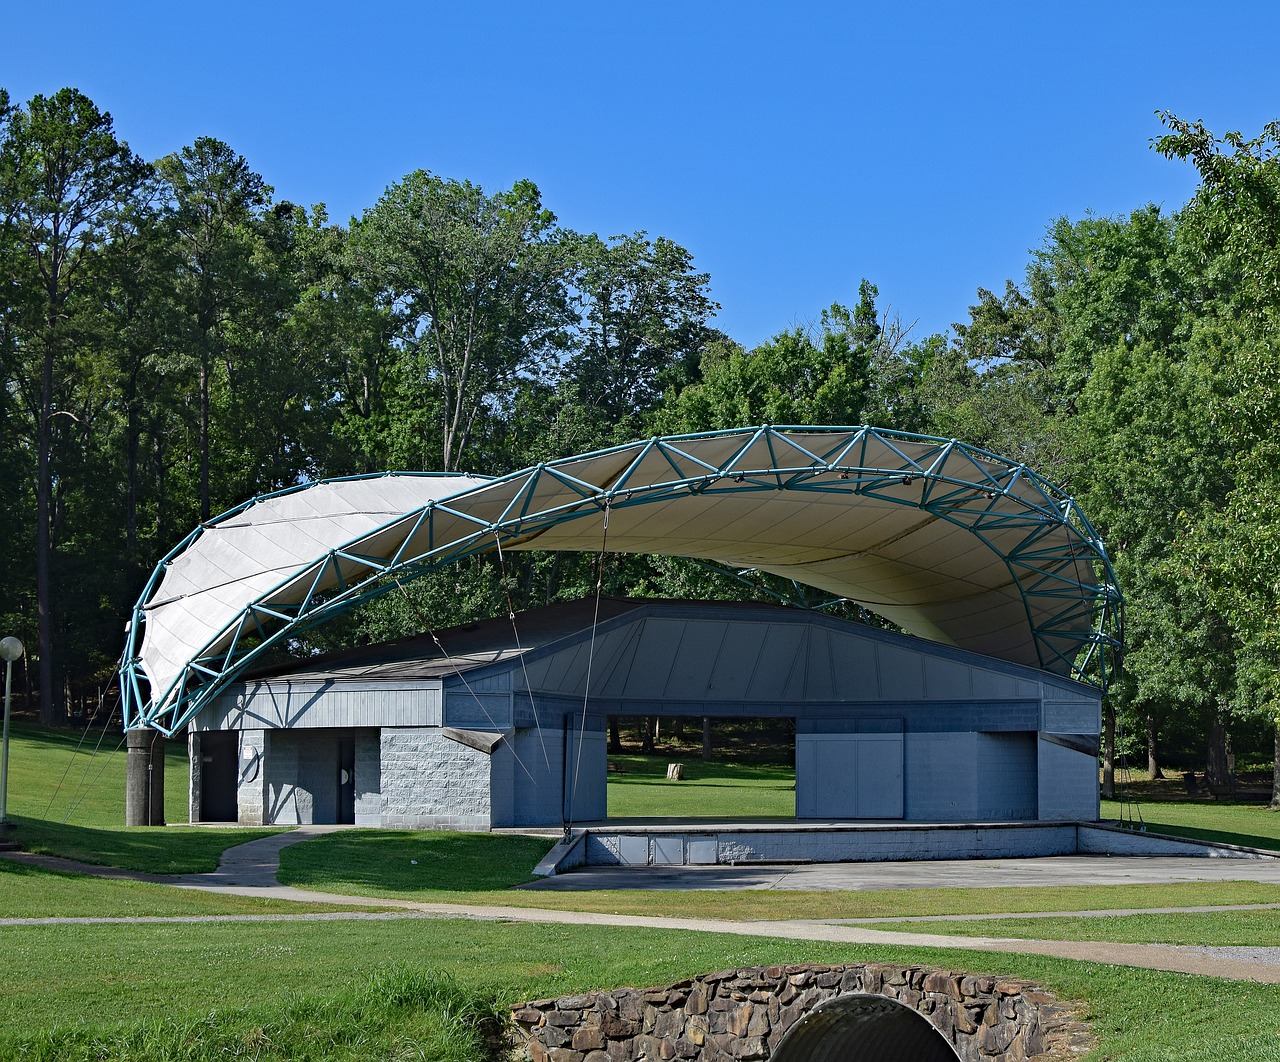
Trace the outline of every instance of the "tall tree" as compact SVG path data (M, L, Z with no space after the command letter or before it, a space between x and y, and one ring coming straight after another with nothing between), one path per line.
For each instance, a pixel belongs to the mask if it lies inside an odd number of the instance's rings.
M183 356L190 357L195 367L197 455L197 491L199 520L207 520L212 514L211 461L215 374L220 366L230 372L241 350L236 323L249 309L257 293L259 226L271 192L243 157L215 138L201 137L188 147L160 161L157 168L167 184L169 205L166 227L178 269L178 297L186 322Z
M34 485L34 470L29 460L29 448L22 445L24 430L17 390L20 320L25 314L23 303L33 293L34 285L18 279L29 263L12 225L0 225L0 275L10 279L0 287L0 540L13 544L25 542L33 522L30 486ZM4 630L21 635L27 642L33 642L31 628L23 622L24 613L34 617L35 609L31 606L32 572L28 566L11 563L0 567L0 622ZM7 143L9 118L14 114L7 92L0 87L0 144Z
M352 242L360 280L396 318L398 345L420 398L429 395L438 402L437 439L423 440L423 468L438 460L445 470L458 469L483 418L507 407L521 379L544 374L551 358L564 348L571 318L568 283L572 260L568 244L532 181L519 181L510 189L488 195L478 186L417 171L391 187L353 227Z
M96 274L108 224L145 178L148 169L115 135L111 117L74 89L62 89L51 97L38 96L9 116L0 147L0 210L6 242L18 250L18 283L27 284L17 325L32 356L24 370L36 457L35 510L35 578L38 628L37 645L42 722L60 722L64 711L54 698L54 602L52 590L54 459L54 416L72 411L59 408L70 366L83 337L76 334L76 305L100 279Z
M956 401L943 405L941 433L963 437L1025 462L1076 494L1109 546L1127 598L1128 666L1118 675L1107 702L1106 788L1111 788L1115 710L1148 732L1152 751L1161 719L1171 711L1203 720L1216 717L1230 696L1231 644L1210 621L1197 633L1198 645L1215 656L1200 669L1182 667L1181 628L1168 622L1169 603L1193 601L1165 562L1180 533L1179 513L1203 511L1223 498L1226 479L1208 438L1212 434L1203 412L1216 390L1217 362L1211 351L1187 348L1186 263L1177 243L1178 220L1149 205L1124 217L1055 220L1027 270L1023 286L1008 283L1002 299L982 290L967 324L957 326L958 344L973 372L953 378Z
M1187 573L1198 579L1229 619L1241 641L1239 677L1244 702L1267 715L1276 729L1272 808L1280 811L1280 585L1275 576L1280 567L1280 355L1275 339L1280 332L1280 121L1267 124L1258 136L1246 139L1239 131L1215 137L1201 122L1188 122L1166 113L1161 116L1170 132L1155 143L1164 156L1191 161L1203 182L1184 217L1189 254L1200 266L1193 291L1197 318L1193 336L1201 343L1216 343L1224 352L1225 387L1209 411L1215 418L1220 453L1235 477L1222 509L1190 516L1184 552Z
M582 321L575 349L565 365L562 390L567 410L575 412L583 423L561 440L568 452L610 442L627 442L641 433L643 420L659 401L665 386L682 384L689 377L707 334L707 320L718 307L708 296L709 274L694 272L691 253L663 236L651 241L643 231L606 240L592 234L580 240L580 267L574 284L580 295Z
M391 411L395 407L397 322L391 310L378 302L375 294L357 281L349 230L330 222L324 207L314 207L306 223L296 228L295 262L297 297L289 320L293 342L315 358L317 375L326 392L316 411L327 408L326 425L333 430L327 448L312 447L325 476L369 472L409 466L403 455L396 452Z
M875 307L876 287L864 279L859 288L859 302L853 310L837 303L824 312L818 330L797 327L748 352L729 340L709 344L704 351L699 368L701 378L670 396L654 420L664 432L704 431L753 424L858 424L868 397L871 360L886 337Z

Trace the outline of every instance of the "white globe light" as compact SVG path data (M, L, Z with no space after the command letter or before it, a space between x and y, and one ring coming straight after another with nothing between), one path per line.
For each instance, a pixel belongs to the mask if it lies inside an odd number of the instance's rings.
M0 658L7 662L12 662L17 660L23 655L24 649L23 645L19 639L15 637L10 636L0 639Z

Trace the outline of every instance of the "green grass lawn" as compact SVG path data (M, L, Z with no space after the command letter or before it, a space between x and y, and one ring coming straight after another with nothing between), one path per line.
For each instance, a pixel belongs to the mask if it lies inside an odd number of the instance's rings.
M378 922L16 927L5 930L6 976L0 987L0 1056L83 1058L327 1057L322 1049L299 1050L286 1032L308 1013L312 1028L352 1036L352 993L365 993L372 979L396 970L443 972L470 994L503 1006L531 998L627 985L665 984L697 973L750 964L857 961L914 962L1041 981L1063 1000L1080 1000L1100 1044L1091 1058L1146 1062L1280 1059L1280 988L1037 957L926 949L881 948L633 929L424 920ZM392 1032L403 1056L481 1062L483 1053L422 1053ZM362 1048L339 1041L328 1057L359 1058ZM365 1057L389 1057L376 1046L389 1038L373 1029Z
M281 882L319 891L449 903L476 903L641 915L668 914L676 902L682 915L739 920L890 917L941 914L972 914L1264 903L1280 903L1280 886L1246 882L1188 882L1147 885L888 890L835 892L776 890L705 890L670 893L639 890L570 892L520 890L513 887L532 880L530 871L553 842L543 839L490 834L362 830L331 833L281 850Z
M768 764L746 764L665 756L611 755L607 789L607 811L611 818L643 817L789 819L795 816L795 773L793 767ZM678 782L665 778L669 762L680 762L684 768L684 778Z
M523 999L623 985L645 986L731 966L776 962L903 961L1040 980L1063 999L1080 1000L1099 1040L1095 1060L1280 1060L1280 988L1031 956L840 945L608 927L403 919L393 921L4 926L5 976L0 982L0 1056L40 1059L140 1058L317 1058L420 1057L445 1062L485 1062L486 1047L476 1036L494 1009ZM548 893L516 890L551 842L524 837L361 830L336 833L284 849L281 878L312 888L423 899L742 919L900 917L942 913L996 913L1279 902L1280 888L1243 882L1021 889L940 889L854 893L742 892L645 893ZM73 755L75 737L16 729L9 800L24 844L81 858L145 869L209 870L224 847L271 831L123 828L124 757ZM791 817L794 775L785 767L685 761L686 781L667 782L665 757L623 759L623 773L610 776L610 812L614 816ZM197 914L301 908L0 865L0 914ZM1238 944L1276 943L1272 912L914 924L925 931L1074 938ZM1280 820L1257 806L1148 801L1143 810L1150 829L1208 834L1256 846L1280 846ZM178 747L167 771L169 815L185 807L186 761Z
M987 919L957 922L908 921L876 924L875 928L958 935L1129 943L1158 943L1182 945L1245 946L1280 947L1280 910L1191 913L1144 913L1139 915L1020 919Z
M1167 833L1232 844L1269 849L1280 849L1280 813L1269 810L1266 804L1237 802L1226 800L1192 800L1172 798L1159 799L1145 797L1137 800L1136 809L1149 832ZM1104 819L1128 819L1134 816L1134 805L1125 806L1116 801L1103 801L1101 814Z
M95 827L124 827L125 780L125 759L124 736L117 723L105 732L99 725L88 731L42 728L27 722L12 723L8 794L8 812L43 821ZM188 768L185 741L166 742L165 767L165 813L170 822L187 822Z
M188 826L125 828L125 754L119 732L108 733L95 753L101 730L86 735L65 731L50 731L27 724L12 725L7 809L14 826L6 836L28 851L58 855L82 861L155 873L194 873L214 870L225 848L280 831L276 828L192 828ZM170 742L166 751L166 813L170 822L186 822L188 769L184 744Z
M434 970L418 967L388 967L325 995L268 995L264 1001L246 1006L213 1006L197 1015L178 1010L162 1016L128 1021L105 1027L84 1026L61 1027L10 1038L0 1037L0 1051L9 1046L5 1056L48 1062L113 1059L147 1060L250 1059L254 1062L361 1061L372 1059L420 1059L435 1062L491 1062L499 1055L491 1048L502 1043L506 1012L490 994Z
M59 873L0 859L0 918L97 917L163 917L188 915L290 914L309 911L351 909L350 905L302 904L290 901L199 892L144 882L99 879L82 875Z
M533 880L532 870L555 842L545 838L471 833L347 829L283 848L278 879L283 883L324 891L441 902L465 902L477 898L486 903L505 902L505 897L535 894L511 892L513 886Z

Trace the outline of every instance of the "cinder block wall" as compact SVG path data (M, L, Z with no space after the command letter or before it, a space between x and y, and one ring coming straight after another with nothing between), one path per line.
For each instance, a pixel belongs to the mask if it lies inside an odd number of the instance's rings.
M978 785L976 733L910 733L906 735L904 755L906 780L905 818L909 821L960 822L972 820L976 815L978 804Z
M492 758L493 796L492 810L494 827L559 825L562 820L565 738L565 731L544 726L540 730L533 728L516 730L494 749Z
M240 825L257 826L265 824L265 768L270 747L270 733L259 728L240 731L239 744L240 762L237 791L237 820ZM253 768L245 769L249 763L256 764Z
M264 761L266 769L266 822L289 825L336 821L337 801L337 738L333 731L275 730L270 733L268 750L270 754Z
M438 728L426 727L382 728L381 735L381 824L388 827L433 828L463 830L488 830L492 822L489 755L446 738Z
M355 793L355 824L361 826L382 826L381 761L381 750L379 730L370 728L357 731L355 739L355 763L354 767Z
M975 783L978 804L977 813L982 820L1026 821L1037 819L1038 810L1036 733L1027 732L985 733L976 735L976 757L977 775Z
M1039 818L1043 820L1060 820L1097 819L1099 812L1098 766L1096 758L1058 745L1041 738L1038 743L1039 771Z

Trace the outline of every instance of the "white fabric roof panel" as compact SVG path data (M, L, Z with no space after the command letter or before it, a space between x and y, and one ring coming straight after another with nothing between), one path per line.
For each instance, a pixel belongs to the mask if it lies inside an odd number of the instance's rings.
M770 572L860 602L911 632L1014 662L1062 670L1061 661L1045 661L1046 631L1072 651L1072 639L1092 630L1101 585L1094 564L1109 572L1105 551L1073 504L1024 468L949 442L860 429L756 429L687 438L655 440L543 465L495 480L471 476L396 474L326 482L256 500L200 529L161 566L135 612L135 626L145 627L136 660L151 690L152 712L181 696L190 661L210 658L234 646L247 609L256 604L283 610L311 603L316 590L339 592L379 571L360 558L443 563L462 549L523 549L651 553L702 558ZM1030 540L1041 555L1024 563L1012 557ZM1084 605L1064 623L1060 618L1072 594ZM1035 583L1051 593L1027 593Z
M192 543L163 566L163 576L153 596L145 603L146 635L141 663L153 691L165 690L179 676L189 660L229 642L228 626L245 608L335 548L371 532L406 512L484 481L467 477L408 477L386 476L375 479L325 482L292 493L259 499L228 517L211 523Z

